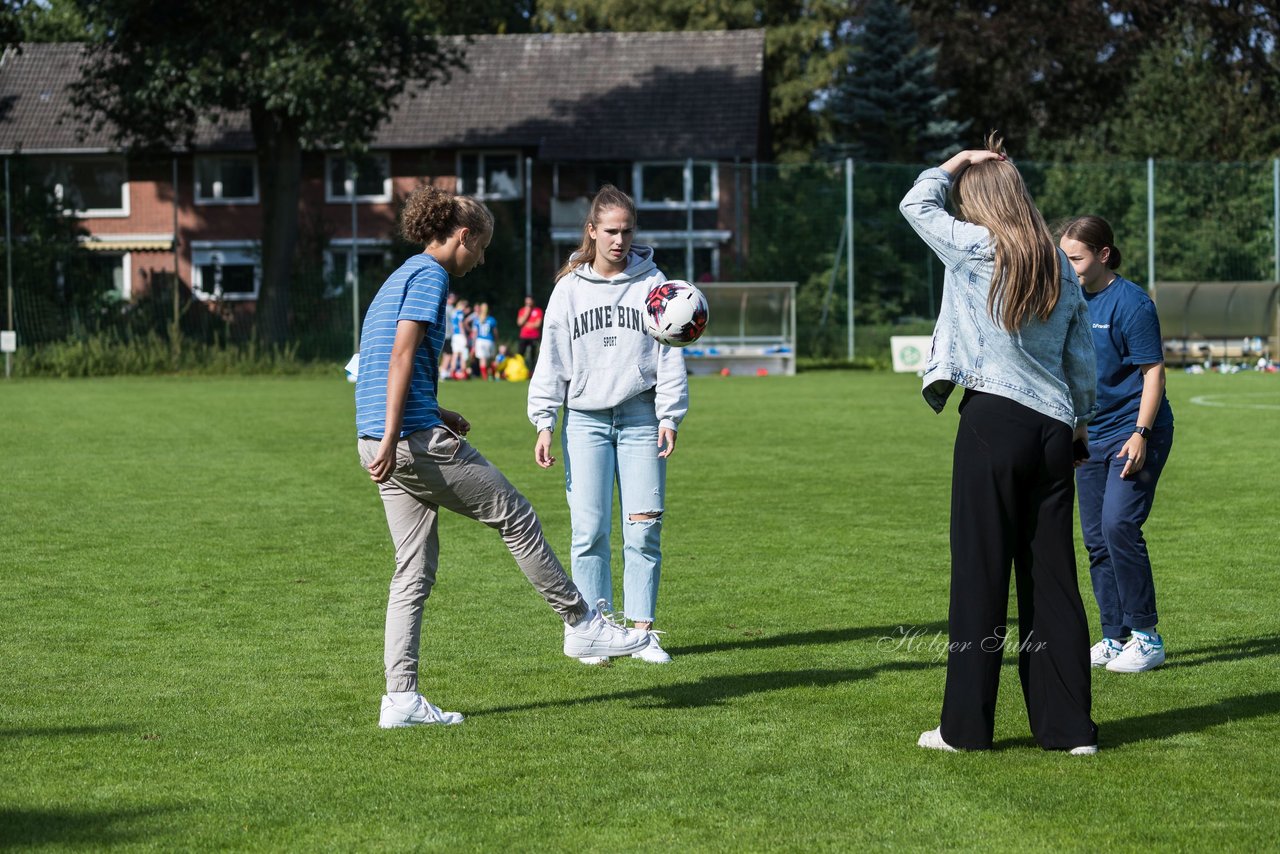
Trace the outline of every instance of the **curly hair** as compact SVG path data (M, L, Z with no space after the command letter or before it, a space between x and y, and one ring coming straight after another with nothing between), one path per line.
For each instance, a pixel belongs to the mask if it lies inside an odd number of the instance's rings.
M423 186L414 191L405 202L401 216L401 232L405 239L414 244L425 246L445 240L460 228L468 228L474 232L488 234L492 232L494 223L493 215L484 204L468 196L456 195L432 186Z

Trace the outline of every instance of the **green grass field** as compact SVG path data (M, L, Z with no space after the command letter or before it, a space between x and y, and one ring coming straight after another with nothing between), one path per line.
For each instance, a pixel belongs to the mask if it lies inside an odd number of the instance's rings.
M1148 529L1170 664L1147 675L1095 674L1092 691L1103 751L1095 758L1043 753L1030 740L1014 668L1005 667L994 752L952 756L916 748L917 735L936 725L945 671L938 651L948 591L947 510L954 407L936 417L920 399L915 376L825 372L790 378L694 378L691 411L670 469L660 626L675 663L663 668L628 659L591 669L561 655L561 628L489 529L452 515L442 520L443 563L424 629L424 694L469 716L461 727L382 731L375 726L382 685L382 621L392 553L377 493L356 463L351 387L339 378L16 381L0 384L0 545L0 848L512 850L849 850L868 849L1264 850L1280 838L1280 607L1280 377L1171 375L1177 438ZM533 501L558 552L567 556L568 520L561 473L536 469L521 385L449 384L443 400L472 419L474 441ZM1097 622L1081 547L1081 579L1092 624Z

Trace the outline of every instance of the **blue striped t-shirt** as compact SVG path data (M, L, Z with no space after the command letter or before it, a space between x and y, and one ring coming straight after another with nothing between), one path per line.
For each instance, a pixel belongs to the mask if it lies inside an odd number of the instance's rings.
M414 355L414 364L400 433L400 437L441 424L437 404L438 356L442 349L445 333L444 314L450 276L431 255L424 253L410 258L385 281L368 309L362 328L359 367L355 391L357 436L381 439L385 431L388 368L399 320L411 320L427 324L427 331L422 344Z

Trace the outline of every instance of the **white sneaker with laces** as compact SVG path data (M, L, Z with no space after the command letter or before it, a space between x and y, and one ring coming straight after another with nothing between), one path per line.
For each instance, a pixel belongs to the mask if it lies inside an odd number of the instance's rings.
M1112 660L1119 656L1125 646L1115 639L1104 638L1090 648L1090 661L1092 667L1104 667Z
M414 696L413 701L407 705L398 705L388 696L384 695L382 700L379 726L384 729L436 724L452 725L461 723L464 719L463 714L456 712L445 712L432 704L419 694Z
M637 652L633 653L631 657L655 664L665 664L671 662L671 657L659 644L658 636L661 632L646 629L648 637L647 645Z
M1135 632L1120 654L1106 664L1106 669L1110 671L1130 673L1143 672L1156 668L1166 661L1163 638L1159 634L1144 636Z
M925 748L949 752L959 752L956 748L952 747L942 739L940 727L922 733L917 742L918 746Z
M575 626L565 625L564 655L575 658L626 656L639 651L648 644L648 636L644 630L628 629L616 622L611 614L605 610L607 603L602 599L597 602L597 608Z

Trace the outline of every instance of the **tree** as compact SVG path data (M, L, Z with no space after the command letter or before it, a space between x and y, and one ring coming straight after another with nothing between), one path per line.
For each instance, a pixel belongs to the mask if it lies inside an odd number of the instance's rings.
M979 132L996 127L1012 140L1058 140L1074 136L1080 127L1096 120L1099 110L1114 101L1123 88L1142 42L1133 28L1115 23L1111 16L1112 5L1094 0L915 0L911 9L922 43L938 46L938 77L956 92L950 102L952 118L971 122Z
M5 5L7 13L11 13L14 25L18 27L18 36L21 42L69 42L82 41L94 37L75 4L74 0L10 0Z
M952 93L939 88L935 79L937 48L921 49L908 11L895 0L871 0L860 24L846 38L845 58L825 105L831 137L825 149L835 156L851 156L860 161L916 163L927 160L938 160L958 147L959 137L968 124L947 118L947 102Z
M838 56L832 49L838 25L853 3L834 0L766 0L752 3L745 0L602 0L549 0L537 3L531 26L536 30L550 32L669 31L766 28L765 76L769 87L769 122L775 152L781 161L807 160L819 139L820 123L811 106L817 92L830 84ZM690 65L696 65L697 57L689 57Z
M288 331L290 278L298 229L302 152L309 148L336 148L360 152L411 80L426 85L447 75L461 56L432 37L437 28L415 0L370 1L314 0L305 4L272 4L249 0L195 0L178 4L161 0L78 0L85 22L104 33L103 40L86 45L86 61L72 95L77 106L97 127L111 126L122 146L140 149L192 144L198 123L248 118L257 153L263 205L262 280L257 310L257 335L264 344L282 343Z

